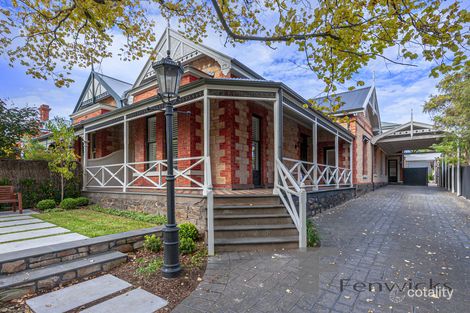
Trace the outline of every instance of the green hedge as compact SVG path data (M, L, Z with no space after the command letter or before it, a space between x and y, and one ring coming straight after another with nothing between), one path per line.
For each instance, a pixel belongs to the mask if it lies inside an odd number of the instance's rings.
M56 203L55 200L51 199L44 199L46 200L42 200L37 203L36 208L42 211L50 210L55 208L56 207Z

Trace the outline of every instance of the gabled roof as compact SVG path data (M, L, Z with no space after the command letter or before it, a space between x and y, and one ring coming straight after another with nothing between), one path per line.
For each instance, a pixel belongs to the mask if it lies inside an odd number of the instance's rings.
M101 99L111 96L114 98L117 107L122 107L126 91L130 89L133 86L131 84L109 76L93 71L91 71L84 88L74 109L73 114L84 108L89 107L97 103Z
M351 111L357 111L365 109L367 105L367 101L370 97L372 91L376 87L371 86L363 88L336 94L331 96L315 98L314 100L320 105L330 105L337 102L336 96L340 98L339 101L343 103L340 110L348 112Z
M263 79L264 78L237 60L216 50L199 43L196 43L186 38L176 31L170 28L166 28L165 32L160 38L154 50L155 59L159 60L166 57L168 48L170 51L170 56L173 60L181 62L183 65L203 55L208 56L218 62L224 74L228 74L231 69L234 70L241 75L247 78ZM152 68L153 61L150 57L132 87L136 88L154 79L154 72ZM170 47L168 47L168 38L170 38Z

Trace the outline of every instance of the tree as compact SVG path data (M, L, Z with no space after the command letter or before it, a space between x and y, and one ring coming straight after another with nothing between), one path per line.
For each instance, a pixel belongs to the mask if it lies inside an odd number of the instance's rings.
M48 150L47 147L34 138L30 136L25 136L22 140L22 144L23 158L27 160L43 160L50 161L51 159L51 154Z
M425 103L424 112L430 113L436 126L446 132L446 136L442 143L433 146L437 151L445 153L451 163L456 163L457 159L456 153L458 143L461 149L463 158L466 163L470 163L470 66L466 65L461 71L447 75L436 85L440 94L431 96L429 100Z
M4 101L0 99L0 158L15 158L19 156L20 152L20 148L19 144L23 136L28 135L37 135L39 131L40 122L39 122L37 109L31 107L19 108L12 105L8 106Z
M74 128L64 119L60 118L56 118L49 122L47 126L51 133L51 139L52 143L48 150L50 154L49 167L51 171L60 175L61 183L61 201L64 197L64 193L65 181L73 178L75 174L75 170L77 167L77 163L78 157L74 150L73 146L75 139Z
M43 0L10 0L0 7L0 55L6 56L12 66L17 63L24 65L29 75L42 79L53 78L57 86L69 85L73 81L70 77L70 72L74 66L87 67L113 55L108 50L116 35L123 35L126 41L119 54L123 60L134 60L151 53L155 39L153 32L156 26L152 16L159 13L176 18L183 27L185 35L200 42L210 27L226 37L228 43L251 41L260 41L273 48L279 44L294 45L305 57L302 64L312 70L318 78L325 83L325 93L337 91L336 84L344 84L373 59L380 58L387 63L416 66L420 56L433 64L430 74L436 78L439 74L461 69L467 58L469 35L466 26L470 19L469 11L462 9L459 0L450 4L435 0L329 0L316 2L299 0L232 1L212 0L150 0L146 2L139 0L66 0L61 1ZM362 86L364 81L358 81L357 85Z

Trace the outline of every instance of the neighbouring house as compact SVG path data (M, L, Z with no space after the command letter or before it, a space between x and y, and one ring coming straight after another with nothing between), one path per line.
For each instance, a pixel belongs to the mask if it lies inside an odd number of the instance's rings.
M237 60L203 45L192 42L174 30L168 29L158 42L154 51L157 60L165 56L168 49L173 60L181 62L184 69L174 121L172 137L175 159L177 221L192 221L206 236L210 252L242 249L305 246L306 217L327 208L354 197L357 189L366 190L387 183L386 154L382 146L373 142L375 137L382 135L382 130L375 86L342 94L345 105L342 113L350 118L350 123L337 124L314 109L304 109L309 102L282 82L267 80ZM79 98L71 117L79 139L75 147L83 165L83 190L92 200L104 206L166 214L166 187L165 118L151 59L149 59L137 78L126 82L92 71Z

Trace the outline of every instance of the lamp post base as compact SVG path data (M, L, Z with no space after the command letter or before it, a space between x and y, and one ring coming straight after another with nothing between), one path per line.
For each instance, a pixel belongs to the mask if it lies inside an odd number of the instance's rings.
M169 224L163 229L164 251L164 263L161 271L164 278L176 278L179 274L181 270L179 259L179 245L178 236L179 228L174 224Z

